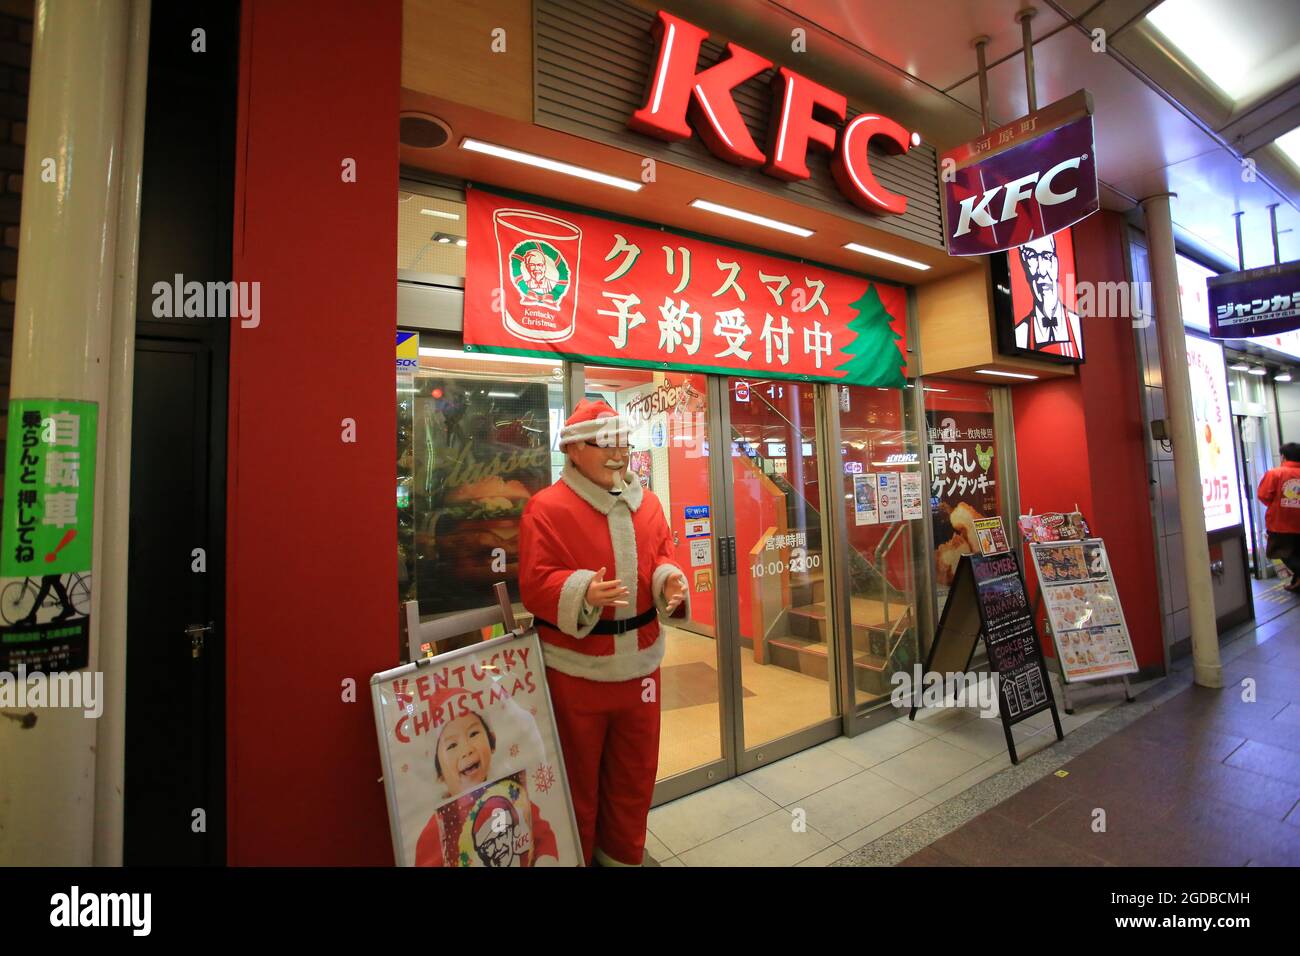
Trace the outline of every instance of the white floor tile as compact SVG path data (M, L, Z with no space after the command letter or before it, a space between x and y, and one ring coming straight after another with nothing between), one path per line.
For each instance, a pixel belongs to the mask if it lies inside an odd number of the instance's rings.
M909 720L909 726L933 736L940 735L967 721L978 718L979 711L972 708L946 707L936 708L923 708L918 709L915 720Z
M777 809L778 805L738 778L714 786L653 809L649 816L649 830L675 855L700 845L722 834L760 818Z
M840 737L828 742L827 747L864 768L869 768L931 739L930 735L909 726L906 718L892 720L893 721L854 737Z
M779 805L785 806L860 772L862 767L823 744L745 774L741 779Z
M920 746L907 751L875 767L872 771L903 788L922 796L958 777L983 761L980 756L935 738Z
M796 865L800 867L824 867L834 863L846 855L848 851L839 845L833 844L829 847Z
M674 855L653 833L648 831L646 839L646 852L657 861L661 861Z
M788 810L801 809L805 811L808 824L832 839L837 841L914 801L917 797L914 793L885 779L870 770L864 770L849 778L787 806Z
M927 793L924 797L935 805L940 804L1010 766L1010 756L1003 753L1001 761L996 756L983 762L946 783Z
M810 826L798 833L792 827L793 817L788 810L779 810L679 855L686 866L778 867L792 866L816 854L830 846L833 841Z

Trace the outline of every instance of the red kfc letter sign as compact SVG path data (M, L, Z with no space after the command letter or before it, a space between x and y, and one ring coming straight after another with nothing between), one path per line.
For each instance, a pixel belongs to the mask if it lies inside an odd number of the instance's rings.
M782 66L773 78L773 107L766 155L757 148L731 94L739 85L772 67L772 62L729 42L726 57L711 67L697 72L700 48L708 32L666 12L659 11L653 30L660 48L646 103L630 117L628 124L634 130L672 142L689 138L694 127L709 150L721 159L742 166L762 166L766 174L789 181L805 179L810 175L806 160L809 144L814 142L833 152L832 171L839 190L853 203L872 213L904 214L908 199L883 188L871 171L867 144L876 136L884 137L891 152L906 152L912 143L909 134L896 122L878 114L859 114L837 136L836 129L847 114L847 98ZM823 121L834 118L835 126Z
M659 56L646 105L632 115L628 125L640 132L670 141L690 138L691 128L687 123L688 106L694 124L706 146L720 158L744 167L763 164L764 155L756 146L731 96L731 91L738 85L771 67L771 62L731 43L727 47L729 56L704 71L696 72L700 48L707 35L706 31L660 10L654 28L659 44Z

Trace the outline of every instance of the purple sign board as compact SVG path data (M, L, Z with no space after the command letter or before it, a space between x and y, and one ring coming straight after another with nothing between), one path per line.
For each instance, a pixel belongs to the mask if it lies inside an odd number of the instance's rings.
M1210 277L1207 282L1208 292L1210 335L1215 338L1236 339L1278 334L1300 328L1300 260L1292 262Z
M1085 90L943 154L939 167L944 190L944 221L947 250L953 256L984 255L1014 248L1034 239L1057 233L1097 211L1099 204L1091 101Z

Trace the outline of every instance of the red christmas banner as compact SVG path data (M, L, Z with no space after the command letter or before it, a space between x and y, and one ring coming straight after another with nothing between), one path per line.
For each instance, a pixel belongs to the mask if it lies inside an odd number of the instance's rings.
M546 207L476 188L468 191L468 232L464 332L465 349L508 354L538 354L596 363L886 387L904 386L906 290L825 267L751 252L670 232Z

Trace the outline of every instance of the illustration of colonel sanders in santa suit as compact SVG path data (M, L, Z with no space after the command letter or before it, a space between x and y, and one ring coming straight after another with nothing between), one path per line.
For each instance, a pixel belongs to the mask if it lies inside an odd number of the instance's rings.
M605 866L642 864L647 821L656 777L660 731L659 670L666 642L658 619L689 616L687 579L675 561L672 537L659 499L628 473L627 422L603 401L582 400L561 430L560 444L567 457L560 481L532 496L522 516L520 535L520 590L524 605L535 617L585 861Z
M1018 319L1014 329L1017 348L1082 359L1082 341L1079 315L1066 309L1061 299L1058 277L1059 264L1055 236L1048 235L1021 245L1018 249L1020 261L1035 304L1032 311Z

